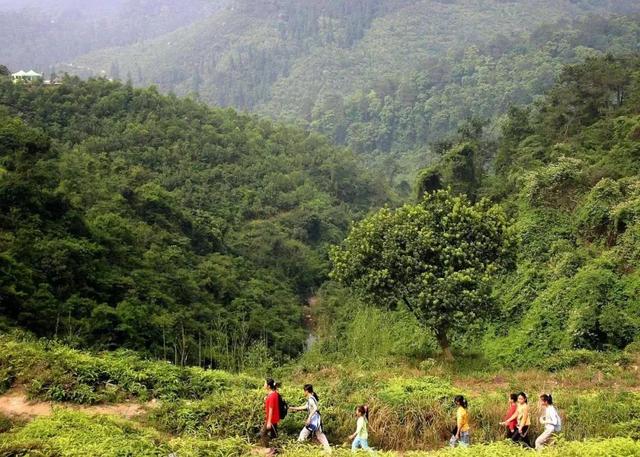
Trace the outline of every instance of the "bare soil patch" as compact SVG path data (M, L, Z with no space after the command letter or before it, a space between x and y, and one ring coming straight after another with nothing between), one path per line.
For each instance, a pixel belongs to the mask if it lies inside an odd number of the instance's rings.
M143 414L150 409L156 406L157 402L153 401L145 404L141 404L133 402L109 405L78 405L66 403L58 403L34 400L29 400L24 389L16 388L0 396L0 414L10 417L25 419L31 419L49 416L53 413L54 408L64 408L83 412L89 414L114 415L129 419L134 418Z

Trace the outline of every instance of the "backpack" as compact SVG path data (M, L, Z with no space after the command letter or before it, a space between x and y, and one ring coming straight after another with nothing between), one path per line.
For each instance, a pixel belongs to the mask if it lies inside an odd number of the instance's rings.
M321 415L320 415L318 402L314 396L310 396L308 402L308 408L310 408L309 403L313 402L316 408L316 412L312 416L310 422L306 427L311 433L316 432L320 428L321 424Z
M554 432L557 433L561 432L562 428L562 421L559 415L559 414L556 413L557 420L557 424L554 427Z
M279 393L278 395L278 400L279 414L280 420L284 419L287 416L288 412L288 407L289 407L287 403L282 397Z

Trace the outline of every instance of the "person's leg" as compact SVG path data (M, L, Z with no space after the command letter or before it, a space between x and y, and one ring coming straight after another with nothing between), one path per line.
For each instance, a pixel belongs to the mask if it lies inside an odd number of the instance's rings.
M529 433L529 426L523 426L520 441L525 447L531 448Z
M298 439L299 442L302 442L309 438L311 432L305 427L304 426L300 433Z
M360 439L357 437L353 439L351 450L355 453L359 447L360 445Z
M541 451L544 447L550 440L553 433L553 429L549 430L545 429L543 433L535 440L535 448L537 451Z
M461 432L460 441L460 446L463 447L468 447L470 444L470 433L468 432Z
M450 447L455 447L458 441L457 437L454 435L452 435L450 441L449 440Z
M315 435L317 440L321 443L325 451L329 453L332 451L330 445L326 436L323 432L321 428L318 428Z
M264 424L261 429L260 432L260 442L262 447L269 447L270 434L270 430L266 429L266 424Z

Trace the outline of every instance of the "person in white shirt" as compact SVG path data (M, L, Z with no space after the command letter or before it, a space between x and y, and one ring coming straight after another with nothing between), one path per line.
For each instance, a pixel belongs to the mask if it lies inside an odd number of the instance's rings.
M330 455L332 450L327 438L322 429L322 422L318 404L319 398L317 394L315 393L311 384L306 384L304 387L304 394L307 399L307 401L305 405L298 407L290 407L289 411L307 411L307 418L305 422L305 426L301 431L298 438L298 442L303 442L312 435L321 443L326 454Z
M544 394L540 396L540 405L541 411L540 422L544 427L544 432L535 440L535 449L540 452L544 447L552 442L554 434L561 431L561 419L556 409L553 405L552 395L548 394Z

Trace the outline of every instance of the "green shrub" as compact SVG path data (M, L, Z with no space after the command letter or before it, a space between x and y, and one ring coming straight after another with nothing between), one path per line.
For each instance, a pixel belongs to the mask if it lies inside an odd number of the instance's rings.
M567 157L561 157L555 162L528 174L525 179L523 192L528 202L533 206L546 206L570 210L576 206L578 197L585 188L586 183L583 169L584 163L580 160Z
M585 439L596 437L614 437L619 436L626 437L638 434L639 429L630 427L637 426L640 419L640 394L628 392L617 393L609 392L601 392L588 395L579 395L572 398L566 398L570 403L566 405L565 411L567 427L567 432L572 440Z
M47 456L56 455L63 457L112 457L131 456L150 457L161 456L166 457L168 451L161 445L159 435L123 420L105 416L90 416L80 413L60 410L50 417L37 419L18 430L4 435L0 440L0 455L16 455L8 453L23 450L24 455L37 455L38 451ZM32 448L37 450L35 454L29 453Z
M248 438L253 438L255 434L255 428L262 423L264 412L262 405L264 393L257 390L234 389L211 395L202 400L177 400L163 403L160 407L151 412L149 420L161 430L168 433L205 438L219 438L233 436L240 436Z
M15 341L8 337L0 337L0 374L5 373L5 385L16 383L26 384L31 396L48 400L89 404L121 401L128 397L146 401L152 397L168 400L180 398L199 398L235 387L247 388L260 386L260 381L242 374L237 375L217 370L206 370L194 367L184 368L165 362L144 360L134 353L126 351L119 351L95 355L79 351L54 343Z
M576 210L576 215L578 227L581 233L588 239L592 240L598 237L606 236L615 233L614 218L612 215L612 208L622 200L623 196L622 191L618 182L606 177L596 184L590 191Z
M441 379L435 377L427 376L427 377L416 379L409 379L397 378L390 381L377 393L377 397L385 404L391 406L401 406L409 404L419 404L451 400L456 393L450 383Z
M169 448L179 457L242 457L250 454L250 448L246 441L238 438L231 438L215 441L199 439L191 437L181 437L169 441Z
M599 352L582 349L574 350L562 350L548 357L540 362L539 366L553 372L581 365L590 365L600 369L607 369L613 365L626 366L631 362L629 357L622 353L609 353Z

